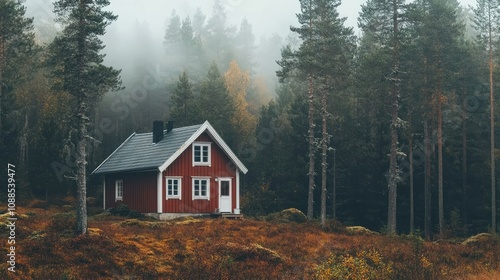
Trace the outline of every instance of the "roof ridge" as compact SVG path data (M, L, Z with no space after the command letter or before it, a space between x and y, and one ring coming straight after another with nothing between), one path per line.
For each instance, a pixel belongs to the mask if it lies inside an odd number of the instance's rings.
M187 129L196 127L200 127L204 124L195 124L197 125L192 125L180 127L175 127L171 130ZM150 134L154 133L152 131L150 132L137 133L135 134L139 136L142 135ZM166 129L162 130L165 131L166 131Z

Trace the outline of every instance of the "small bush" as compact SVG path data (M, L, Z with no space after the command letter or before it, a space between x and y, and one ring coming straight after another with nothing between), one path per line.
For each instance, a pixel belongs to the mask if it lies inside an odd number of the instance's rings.
M271 221L288 222L303 223L306 221L306 217L304 213L299 210L295 208L289 208L291 209L286 209L280 212L271 214L266 217L266 220Z
M392 262L385 263L379 253L373 249L369 251L361 251L354 256L350 255L340 256L332 256L315 268L315 275L317 279L321 279L364 280L391 279L394 272Z
M144 216L143 214L136 210L129 209L129 207L128 206L124 204L120 204L119 206L115 208L111 208L106 211L112 214L112 215L125 217L134 218L143 218Z
M76 213L74 212L68 212L66 213L57 213L52 215L52 221L51 219L50 229L54 231L59 233L70 230L73 231L76 223Z
M144 214L143 214L136 210L130 210L128 216L131 218L140 218L144 217Z
M109 211L111 214L119 216L128 216L130 211L130 210L127 205L123 204L120 204L118 207L114 208L110 208Z
M346 227L346 231L351 234L354 235L374 235L379 234L364 227L360 226L349 226L351 227Z

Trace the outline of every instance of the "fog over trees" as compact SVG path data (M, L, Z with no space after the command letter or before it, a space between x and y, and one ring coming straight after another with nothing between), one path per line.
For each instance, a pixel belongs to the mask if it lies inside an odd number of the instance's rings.
M67 22L56 20L50 0L0 0L0 133L1 160L19 165L21 199L36 198L50 200L77 194L77 185L73 180L83 160L78 151L85 150L87 175L133 132L151 132L153 120L175 120L175 126L198 124L208 120L251 171L242 179L242 211L248 215L262 215L292 207L307 212L309 219L321 218L324 225L334 215L342 223L395 233L421 231L427 239L446 234L464 235L495 230L497 209L495 161L498 157L498 129L495 122L495 97L499 85L500 4L498 0L436 0L394 1L282 0L267 4L241 0L179 1L168 5L163 1L112 1L103 11L110 11L119 18L106 27L102 39L103 49L93 54L81 70L98 68L100 64L120 71L110 85L98 84L105 75L94 75L80 90L93 86L95 95L85 94L86 102L75 87L56 87L67 80L73 53L64 47ZM81 117L89 121L85 148L74 139L75 110L82 101L90 107ZM102 199L102 187L98 178L86 176L87 195Z

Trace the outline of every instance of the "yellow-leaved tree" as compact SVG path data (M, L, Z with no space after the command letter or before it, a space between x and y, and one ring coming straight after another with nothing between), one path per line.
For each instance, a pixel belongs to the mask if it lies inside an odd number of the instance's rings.
M239 139L242 140L249 140L254 133L256 125L257 118L249 112L249 106L247 100L246 101L247 90L250 84L250 74L240 68L235 60L231 61L228 71L224 75L225 85L231 99L234 104L235 109L230 121L235 129ZM241 145L242 141L237 141L237 149Z

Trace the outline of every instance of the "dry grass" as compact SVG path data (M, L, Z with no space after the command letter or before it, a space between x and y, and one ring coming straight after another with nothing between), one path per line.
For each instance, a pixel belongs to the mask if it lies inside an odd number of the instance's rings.
M500 279L500 244L497 239L470 245L458 243L429 243L416 238L325 232L315 224L277 223L250 220L192 219L164 222L108 216L89 219L89 235L76 237L71 234L72 214L60 214L70 208L22 208L18 211L24 215L17 228L16 261L16 275L7 274L7 263L0 263L0 279L73 279L314 279L318 274L319 269L333 265L339 270L339 265L328 261L339 259L351 265L367 254L362 252L369 252L390 271L392 279ZM362 260L368 270L371 259ZM0 251L5 257L7 250L6 244Z

